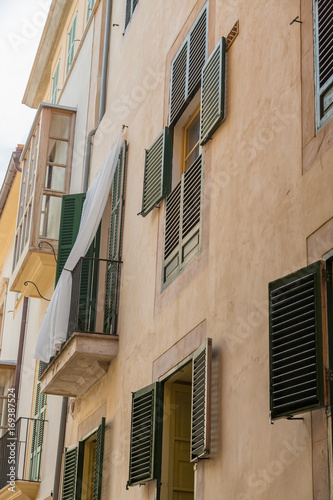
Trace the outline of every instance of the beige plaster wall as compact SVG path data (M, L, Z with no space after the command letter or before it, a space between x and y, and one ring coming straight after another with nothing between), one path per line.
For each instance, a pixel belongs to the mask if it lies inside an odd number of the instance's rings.
M226 36L238 18L240 25L240 33L228 54L228 116L206 147L204 227L206 241L201 255L161 294L160 283L164 204L145 218L136 216L141 207L145 147L149 146L167 122L169 86L169 63L181 42L179 33L205 2L192 0L160 2L153 0L140 1L123 37L124 1L114 0L112 22L121 25L112 29L106 114L96 134L91 177L95 175L123 124L127 125L128 159L119 324L119 353L105 376L83 398L75 400L75 409L68 419L66 446L79 440L79 426L97 410L105 405L108 435L103 477L103 498L149 499L154 497L154 486L125 489L128 473L131 392L140 389L154 380L153 365L177 343L204 321L206 336L213 338L214 356L214 393L213 451L211 459L199 464L197 475L199 487L197 499L270 500L323 500L328 498L327 483L324 489L317 488L319 471L313 465L315 444L320 443L320 454L325 448L323 433L315 438L310 412L297 421L280 420L271 425L269 418L269 386L267 286L269 282L307 265L307 238L333 217L333 200L330 193L333 179L332 155L328 153L303 175L302 160L301 74L300 61L300 25L289 23L299 11L299 1L285 0L276 3L253 0L210 1L210 10L216 12L209 29L210 53L221 36Z

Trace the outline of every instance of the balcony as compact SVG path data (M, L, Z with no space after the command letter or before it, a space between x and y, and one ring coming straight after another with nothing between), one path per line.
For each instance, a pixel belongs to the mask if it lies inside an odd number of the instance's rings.
M41 455L43 444L43 434L45 422L44 420L21 417L15 422L15 427L7 431L0 439L0 500L13 498L18 499L29 499L34 500L37 494L40 482ZM40 432L40 437L38 449L34 450L32 446L32 440L36 432ZM8 489L13 485L15 485L13 490Z
M54 280L56 265L51 247L43 242L51 244L57 252L62 196L69 192L71 170L75 121L75 109L48 104L41 103L37 113L25 146L20 157L22 171L20 193L15 234L15 243L13 269L13 280L11 284L11 291L20 292L29 297L39 297L38 292L32 284L25 286L25 281L31 281L37 284L41 294L44 295Z
M81 396L86 392L105 374L112 359L117 355L118 347L117 324L120 270L120 262L110 260L85 257L81 258L72 275L73 280L70 313L67 336L67 340L57 354L45 368L40 378L42 393L66 396L72 397Z

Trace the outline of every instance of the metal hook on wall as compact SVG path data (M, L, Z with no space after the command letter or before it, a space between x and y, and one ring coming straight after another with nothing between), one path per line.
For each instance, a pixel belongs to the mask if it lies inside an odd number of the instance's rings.
M50 246L53 252L54 257L56 264L57 262L57 260L55 250L53 246L50 242L43 240L38 243L38 248L40 248L41 249L43 244Z
M30 281L25 281L24 284L26 287L30 283L35 287L40 297L45 300L50 302L51 300L46 298L43 296L42 295L39 290L37 286L34 282Z

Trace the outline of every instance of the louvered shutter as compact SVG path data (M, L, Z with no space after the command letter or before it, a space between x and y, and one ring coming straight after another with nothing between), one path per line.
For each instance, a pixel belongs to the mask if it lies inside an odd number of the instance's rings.
M314 18L315 46L316 89L317 99L317 127L325 124L332 115L333 111L333 5L332 0L316 0L314 6L315 14Z
M127 153L127 143L125 142L121 149L111 189L111 214L109 240L108 260L120 261L122 257L122 238L124 219L125 193L126 183ZM106 297L104 323L104 332L116 334L118 302L120 279L120 267L115 264L108 264L106 279Z
M86 196L85 192L72 195L63 195L59 235L57 267L56 274L56 284L60 275L75 242L79 229L84 201ZM84 260L82 263L81 276L78 323L77 327L81 331L92 331L95 319L95 311L94 309L96 300L98 275L98 267L94 261ZM99 227L97 233L85 257L99 258L100 226Z
M272 419L288 416L325 405L324 404L324 382L322 328L322 304L321 287L322 265L320 261L305 268L269 284L269 304L270 350L270 407Z
M201 97L201 114L200 135L201 145L205 144L220 124L225 118L225 99L226 77L226 39L222 38L204 66L202 72Z
M145 152L145 162L142 206L141 215L145 216L170 192L171 188L172 156L172 138L170 130L166 127L164 129Z
M202 11L190 32L189 39L189 58L188 81L188 97L192 96L199 87L201 78L201 72L207 58L207 45L208 9L206 6Z
M179 183L166 199L164 246L163 280L165 285L169 284L183 267L190 262L201 249L202 204L203 188L203 175L202 156L200 155L183 175Z
M95 462L94 477L93 500L101 500L102 482L103 465L104 447L105 423L105 418L102 418L102 422L97 431L96 446Z
M131 18L132 13L131 4L131 0L126 0L125 20L125 30Z
M71 251L77 236L80 224L82 209L86 194L84 193L80 193L78 194L64 195L62 199L62 206L60 223L57 264L56 277L56 284L57 284L60 274Z
M46 415L47 396L41 393L41 384L39 380L42 370L42 363L39 361L36 389L34 412L34 420L32 429L31 450L30 455L29 478L32 481L39 481L40 479L41 462L44 436L44 422Z
M206 4L200 13L173 60L171 66L170 102L169 119L169 126L173 126L180 117L186 106L200 86L201 72L207 58L208 12L208 4Z
M58 91L59 70L60 66L60 62L59 62L55 71L53 78L52 86L51 99L51 103L55 104L57 103Z
M130 453L129 476L128 486L134 486L138 484L144 484L145 482L160 478L161 468L162 423L163 415L163 392L161 383L157 382L132 394L132 409L131 432Z
M211 410L211 374L212 352L212 339L207 339L205 343L195 352L193 357L192 380L192 399L191 422L191 462L197 461L200 458L207 456L210 451L210 432Z
M65 449L64 469L63 474L62 500L80 500L81 496L82 483L83 461L84 448L84 444L85 443L81 442Z

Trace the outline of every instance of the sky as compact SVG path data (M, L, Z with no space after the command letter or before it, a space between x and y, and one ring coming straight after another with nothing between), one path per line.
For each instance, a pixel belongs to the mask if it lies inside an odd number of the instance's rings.
M51 2L51 0L13 0L9 2L5 0L0 0L1 11L0 22L0 104L0 189L10 160L11 154L16 148L17 144L24 144L30 130L36 111L22 104L23 97L38 46Z

